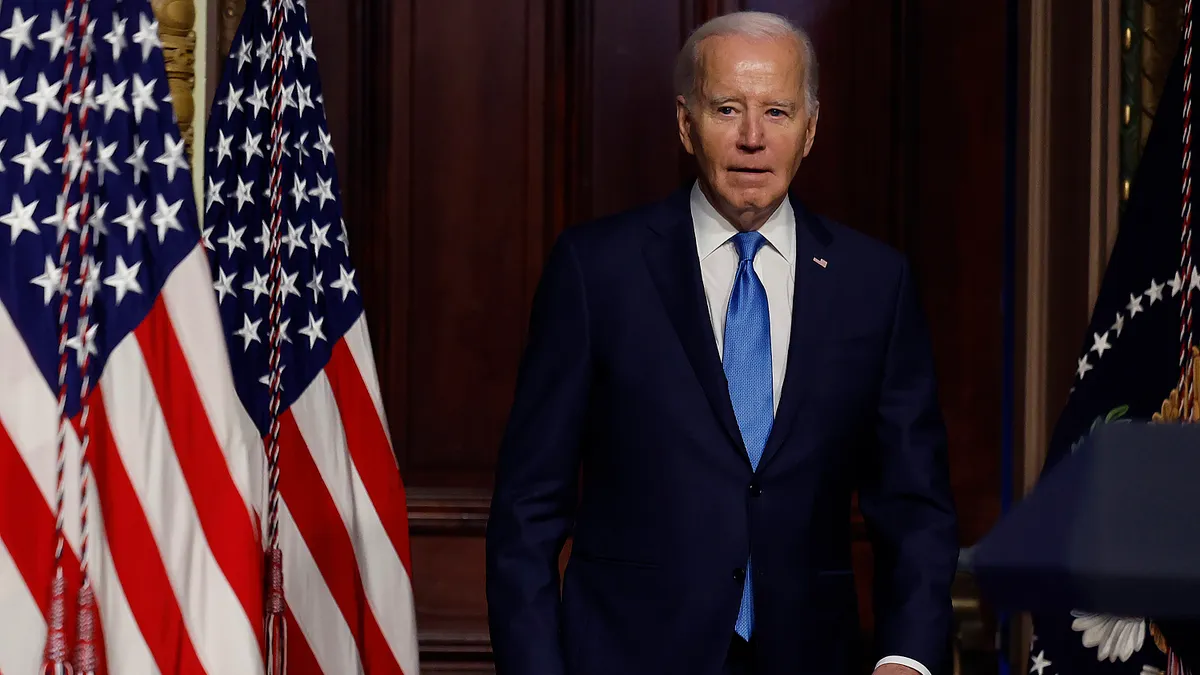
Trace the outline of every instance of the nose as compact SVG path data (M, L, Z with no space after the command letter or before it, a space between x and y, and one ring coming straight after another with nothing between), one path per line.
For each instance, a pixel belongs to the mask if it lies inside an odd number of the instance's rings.
M756 152L764 149L764 132L762 120L753 115L745 115L742 119L739 131L738 142L738 149L744 152Z

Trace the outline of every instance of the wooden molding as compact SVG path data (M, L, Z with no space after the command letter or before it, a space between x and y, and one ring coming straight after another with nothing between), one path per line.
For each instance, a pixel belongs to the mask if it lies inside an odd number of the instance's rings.
M485 490L453 488L414 488L408 489L407 496L410 530L414 535L425 534L466 534L479 535L485 530L490 506L490 492Z
M189 161L193 154L193 135L192 126L195 119L196 107L193 95L195 80L195 59L196 35L194 29L196 14L193 0L151 0L152 9L159 24L159 33L162 44L166 71L174 109Z

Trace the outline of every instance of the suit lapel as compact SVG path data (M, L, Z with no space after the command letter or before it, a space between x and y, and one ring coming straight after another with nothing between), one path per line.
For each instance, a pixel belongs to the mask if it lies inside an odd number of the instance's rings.
M644 250L648 268L680 341L703 390L720 424L745 458L746 454L729 396L727 382L716 347L697 254L695 234L690 215L687 191L682 191L670 200L670 215L654 224Z
M796 220L796 270L788 354L783 385L774 423L759 464L760 471L778 450L791 432L794 419L803 402L807 398L814 368L818 356L815 338L828 323L837 272L836 261L828 261L827 267L822 267L813 258L824 259L831 240L830 232L794 198L792 202Z

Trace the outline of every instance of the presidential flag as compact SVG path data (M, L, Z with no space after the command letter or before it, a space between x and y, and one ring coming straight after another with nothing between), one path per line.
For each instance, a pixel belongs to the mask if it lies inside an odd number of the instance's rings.
M405 494L391 444L362 303L363 281L355 272L340 200L334 148L327 126L313 39L303 1L270 0L248 4L224 67L207 124L203 237L238 395L263 440L269 474L264 520L265 540L281 563L282 597L267 602L283 612L267 634L273 653L283 641L288 673L418 673L418 663Z
M1193 143L1197 114L1192 12L1189 1L1184 34L1131 188L1131 192L1080 354L1070 397L1055 427L1043 475L1077 448L1095 426L1139 419L1166 423L1197 419L1197 354L1194 350L1200 278L1193 251L1196 224L1193 217L1192 175L1198 170ZM1174 647L1185 636L1149 617L1115 616L1078 611L1034 615L1029 670L1032 675L1157 675L1165 671L1177 675L1189 667L1199 673L1200 664L1183 663Z
M87 673L264 673L263 545L258 525L265 496L263 447L251 419L238 400L200 230L185 146L172 108L156 18L148 0L4 0L0 5L0 322L0 672L9 675L64 672Z

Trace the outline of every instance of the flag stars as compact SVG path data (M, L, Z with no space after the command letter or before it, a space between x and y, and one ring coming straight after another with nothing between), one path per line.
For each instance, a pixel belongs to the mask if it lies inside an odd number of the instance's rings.
M312 225L312 232L309 237L309 241L313 246L313 256L316 260L319 256L319 252L322 246L327 247L331 247L328 240L327 233L332 224L327 224L322 227L318 227L313 220Z
M279 288L279 293L281 297L281 302L286 302L290 295L295 295L299 297L300 293L296 286L299 270L289 275L285 273L282 274L282 279Z
M25 96L23 100L27 103L33 104L37 110L36 120L40 125L47 110L53 110L57 112L62 112L61 99L59 92L62 83L57 81L51 86L44 73L39 73L36 91Z
M288 222L287 226L288 230L288 234L281 239L281 244L286 244L288 247L288 253L289 257L293 255L296 248L307 249L307 245L303 241L303 232L306 226L302 223L298 228Z
M150 173L145 158L145 153L148 145L148 141L139 141L135 136L133 144L135 146L126 161L133 169L134 173L134 184L140 184L142 173Z
M128 266L121 255L116 255L116 268L115 273L104 279L104 283L114 289L116 304L120 305L126 294L130 292L142 294L143 290L137 279L137 275L142 261L135 262L132 266Z
M323 164L328 164L328 156L334 154L333 148L331 142L331 136L327 134L324 128L319 128L318 131L320 139L315 146L316 149L321 152Z
M34 171L40 171L49 175L50 169L44 158L45 153L50 142L48 139L40 144L35 144L31 134L26 134L25 139L24 150L13 158L13 162L20 165L24 168L24 181L27 185L31 181Z
M148 82L144 82L139 74L135 73L133 77L133 86L132 101L134 109L134 114L136 122L140 124L145 110L151 110L155 112L159 112L158 105L154 95L154 89L157 79L152 79Z
M1197 267L1193 266L1190 272L1189 279L1189 287L1188 291L1190 296L1191 291L1194 290L1200 289L1200 271Z
M1048 666L1052 665L1052 662L1046 659L1044 650L1041 650L1034 658L1029 672L1032 674L1037 672L1037 675L1044 675L1044 671Z
M253 45L243 37L238 49L237 58L237 71L241 71L244 66L252 62L251 51Z
M1129 311L1131 319L1139 312L1144 310L1141 305L1141 297L1130 293L1130 302L1126 305L1126 309Z
M227 121L231 119L235 110L240 111L244 110L241 99L244 89L236 88L230 83L226 97L218 102L225 107L227 112Z
M309 348L313 348L318 340L328 340L322 331L322 327L324 316L319 319L315 318L313 314L310 312L308 313L309 321L307 326L299 330L300 334L309 338Z
M1174 297L1181 291L1183 282L1178 271L1177 270L1173 278L1167 282L1171 289L1171 296Z
M1087 372L1093 369L1093 367L1088 360L1086 355L1079 359L1077 365L1077 374L1079 378L1083 378Z
M283 391L284 388L282 384L282 374L286 367L286 364L280 364L278 368L279 385L278 386L279 391ZM260 383L270 387L272 382L272 375L269 373L263 376L258 380Z
M157 20L149 20L145 14L139 14L139 31L132 36L133 42L139 44L142 48L142 62L146 61L155 48L161 48L162 44L159 37L159 26Z
M114 222L126 228L127 232L127 243L132 244L136 236L139 231L145 231L145 226L143 212L146 203L144 199L140 202L136 202L132 195L126 195L127 201L125 214L114 219Z
M43 289L43 300L44 306L48 306L55 294L66 292L65 280L60 268L55 265L51 257L47 255L44 262L44 270L42 274L32 279L30 283Z
M1143 293L1150 298L1150 305L1153 306L1156 302L1164 299L1163 292L1166 284L1160 284L1152 279L1149 289Z
M225 182L224 180L219 181L215 181L209 176L205 198L205 209L206 213L211 208L214 203L225 204L223 196L221 192Z
M234 251L238 249L247 250L242 240L246 227L236 228L230 225L228 232L217 240L218 244L227 246L227 254L230 258L234 255Z
M224 269L218 268L218 278L213 284L213 288L218 294L218 304L222 303L227 295L236 297L236 293L233 288L233 282L238 272L235 271L227 275Z
M315 61L316 57L313 48L313 39L310 35L307 39L300 35L298 51L297 55L301 62L301 68L306 70L309 60Z
M53 10L51 17L51 25L49 29L39 35L38 39L48 43L50 48L50 59L55 60L60 51L65 51L67 40L67 22L61 19L57 10Z
M178 219L178 213L182 205L182 199L176 201L172 204L168 205L162 194L156 194L156 210L151 219L151 223L157 227L159 243L164 243L167 230L174 230L182 232L183 228Z
M1106 350L1112 348L1108 341L1108 333L1107 331L1103 333L1093 333L1094 343L1090 350L1097 352L1098 358L1103 356L1103 354Z
M164 138L164 153L156 159L156 163L162 164L166 169L169 183L174 182L177 171L182 170L187 172L189 168L184 156L185 144L181 137L177 139L168 133Z
M38 16L35 14L26 20L20 7L16 7L13 12L12 23L4 31L0 32L0 37L8 40L10 44L10 59L15 59L18 54L23 47L33 50L33 43L31 37L32 26Z
M309 195L319 199L319 208L323 209L327 201L335 200L332 190L332 178L326 179L317 176L317 186L313 188L309 191Z
M267 283L268 277L260 273L257 268L252 268L253 279L243 284L242 288L253 292L252 304L257 302L260 295L269 295L269 291L267 287Z
M97 349L95 344L95 340L98 324L87 326L86 321L82 327L84 329L79 331L72 337L67 339L65 343L66 347L76 350L77 355L76 359L78 367L82 367L85 361L89 356L97 354Z
M127 19L121 18L117 12L113 12L113 28L104 36L104 40L110 44L113 51L113 57L114 61L120 61L122 51L128 44L125 35L125 30Z
M294 174L293 186L289 194L294 198L296 206L296 210L299 210L303 202L308 201L309 198L307 190L307 185L305 180L301 179L299 174Z
M263 153L260 147L261 143L262 133L256 134L251 134L250 130L246 129L246 135L245 140L240 147L245 157L246 166L248 166L253 156L264 157Z
M238 211L240 212L246 203L254 204L252 193L254 182L252 179L249 183L244 182L241 175L237 175L238 183L235 196L238 202Z
M339 268L340 272L338 280L334 281L330 284L331 288L342 291L342 300L345 301L350 293L356 293L357 291L354 282L354 278L356 270L347 271L345 267L339 264Z
M6 72L0 71L0 116L8 109L19 111L23 108L17 95L20 85L24 78L20 77L10 81Z
M243 339L243 352L247 351L251 342L262 342L258 334L259 329L262 319L258 319L251 321L248 314L243 314L243 324L241 328L234 332L234 335Z
M18 194L13 194L11 209L7 214L0 215L0 223L10 227L10 244L15 244L21 232L30 232L36 235L40 232L32 217L38 204L37 199L26 205Z
M319 297L324 291L322 283L323 271L319 270L314 270L313 278L308 282L306 283L306 287L313 292L313 302L315 303L319 301Z

